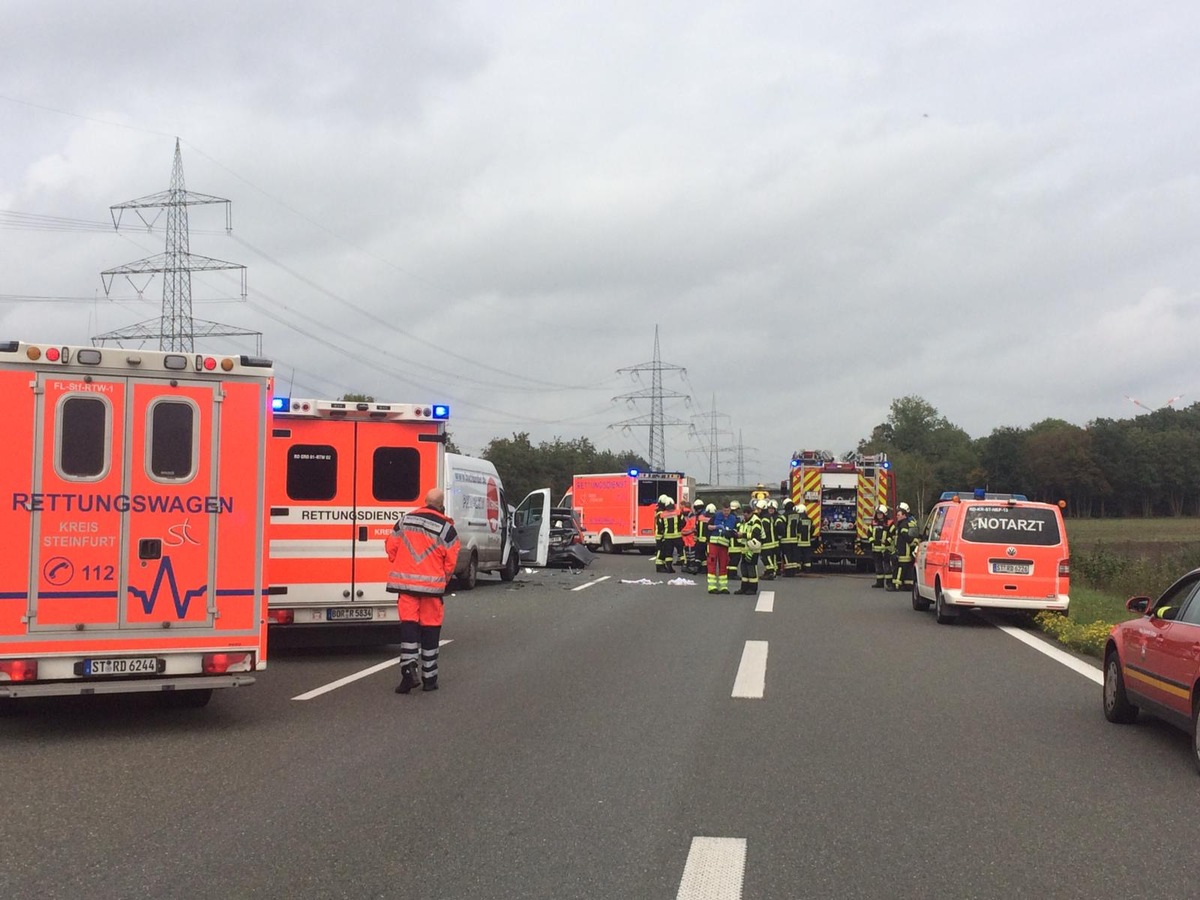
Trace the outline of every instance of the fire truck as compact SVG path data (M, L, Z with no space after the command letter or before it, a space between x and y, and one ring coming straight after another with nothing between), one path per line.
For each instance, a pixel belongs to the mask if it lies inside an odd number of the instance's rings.
M265 531L264 452L272 379L271 362L251 357L70 346L0 341L0 417L7 435L0 448L0 542L0 699L6 707L25 697L158 691L171 704L203 707L215 688L247 686L266 665L264 538Z
M782 487L797 507L802 507L812 522L814 560L830 563L856 563L864 568L869 560L869 546L865 546L874 512L881 503L890 508L894 503L895 487L891 465L885 454L853 454L839 461L826 451L801 450L792 455L789 479Z
M655 515L658 498L665 494L684 506L690 503L695 487L694 479L679 472L642 472L636 468L622 473L574 475L571 488L561 500L559 506L572 509L579 519L587 546L596 547L607 553L619 552L627 547L652 548L655 543Z
M450 411L446 405L317 400L277 397L272 400L273 419L267 451L267 493L270 510L268 537L269 623L272 631L314 631L317 625L374 632L383 640L398 638L399 623L396 596L385 591L389 568L384 541L401 515L422 505L428 489L445 486L445 430Z

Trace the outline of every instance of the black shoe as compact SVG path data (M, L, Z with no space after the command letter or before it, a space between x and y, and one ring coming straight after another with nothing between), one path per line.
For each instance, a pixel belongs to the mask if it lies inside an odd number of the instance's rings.
M422 686L422 690L426 692L438 690L437 676L433 677L433 678L425 680Z
M707 593L710 594L716 594L720 592L718 590L714 588L715 589L708 589Z
M666 573L668 570L666 566L661 564L656 564L656 573Z
M880 589L884 588L884 584L882 583L873 583L870 588L876 589Z
M886 591L891 592L897 592L898 588L892 583L885 584Z
M726 588L724 589L719 589L715 592L718 594L729 595L730 591Z
M402 674L402 678L400 684L395 688L395 692L399 694L408 694L419 684L418 671L418 665L415 660L403 664L401 668Z

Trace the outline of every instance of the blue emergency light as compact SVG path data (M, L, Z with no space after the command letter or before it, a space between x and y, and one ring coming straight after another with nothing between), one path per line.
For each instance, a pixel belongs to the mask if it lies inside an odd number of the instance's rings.
M630 468L627 473L629 477L637 477L640 473L638 468Z
M891 466L890 461L885 461L881 464L881 468L886 470L890 470Z
M447 405L435 404L432 408L432 418L437 419L448 419L450 414L449 408Z
M791 467L795 468L800 466L800 460L796 459L792 459L790 463Z
M271 407L273 412L287 411L290 407L290 398L284 397L273 397Z

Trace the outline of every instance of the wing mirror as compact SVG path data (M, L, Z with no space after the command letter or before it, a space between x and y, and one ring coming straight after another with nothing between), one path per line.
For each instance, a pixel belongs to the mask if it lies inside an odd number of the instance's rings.
M1149 606L1152 599L1147 596L1136 596L1128 599L1125 605L1128 611L1136 613L1145 614Z

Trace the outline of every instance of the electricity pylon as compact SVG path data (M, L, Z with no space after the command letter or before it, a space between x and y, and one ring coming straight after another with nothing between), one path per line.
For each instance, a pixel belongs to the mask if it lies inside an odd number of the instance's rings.
M716 411L714 394L712 398L712 407L711 412L694 415L693 418L708 419L708 425L704 432L696 428L694 432L697 437L704 434L706 438L698 452L703 452L708 458L708 485L720 485L720 453L722 449L718 443L719 438L725 436L732 437L732 431L718 428L718 419L730 420L730 416Z
M654 356L652 361L616 370L619 374L630 373L636 380L640 380L642 372L651 372L651 384L649 388L614 397L613 400L625 400L630 403L642 399L649 399L651 403L651 413L609 426L627 429L637 427L649 427L648 461L652 470L661 471L665 469L664 425L674 426L687 425L683 420L665 418L663 410L663 398L683 398L690 401L689 395L663 389L662 372L667 371L681 372L686 378L686 368L661 362L658 328L656 324L654 342Z
M261 333L194 319L192 313L191 272L195 271L238 270L241 276L241 297L246 298L246 266L190 254L187 206L204 204L226 204L226 233L231 231L230 200L187 191L185 187L179 139L177 137L169 190L118 204L110 208L115 230L119 230L122 210L133 209L149 231L161 213L148 220L142 210L151 209L165 210L167 215L165 247L164 253L103 271L101 275L106 297L110 291L114 275L124 275L140 296L142 292L129 276L135 274L164 275L161 317L92 337L93 346L109 342L158 340L160 350L193 352L196 337L229 336L255 336L261 349Z

